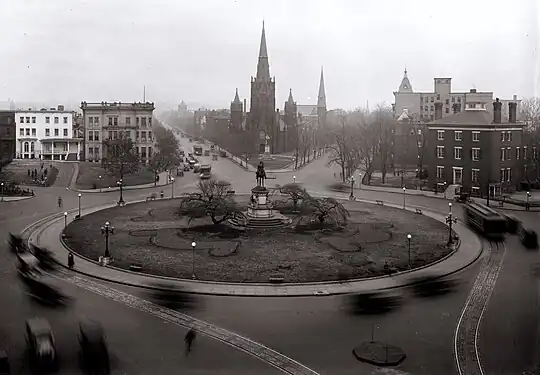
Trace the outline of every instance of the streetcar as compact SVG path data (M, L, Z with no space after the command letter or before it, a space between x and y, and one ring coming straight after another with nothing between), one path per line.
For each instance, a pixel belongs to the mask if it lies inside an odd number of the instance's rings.
M211 166L209 165L201 165L200 170L200 179L207 179L211 178Z
M196 145L194 145L193 148L193 154L196 156L202 156L203 150L202 146Z
M507 220L495 210L489 207L479 203L470 203L465 206L465 220L468 226L469 226L486 237L491 240L496 240L500 241L504 239L507 228Z

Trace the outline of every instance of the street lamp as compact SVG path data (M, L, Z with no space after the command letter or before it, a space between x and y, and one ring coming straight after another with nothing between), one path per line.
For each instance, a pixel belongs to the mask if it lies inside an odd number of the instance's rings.
M293 183L296 183L296 176L293 176Z
M362 187L361 184L362 186L362 175L363 174L359 173L359 189L363 188Z
M444 191L444 199L446 199L446 187L447 183L448 182L444 181L444 189L443 187Z
M526 194L526 211L529 211L530 209L530 201L531 193L528 191Z
M115 230L114 226L111 226L109 222L106 222L104 226L101 227L101 232L105 237L105 258L110 258L109 243L109 235L113 235Z
M349 197L351 200L354 199L354 183L355 181L354 176L351 176L351 186L350 197Z
M194 240L191 244L192 248L192 279L196 280L195 267L195 251L196 243Z
M68 213L66 212L64 212L64 223L65 225L64 230L67 226L67 219Z
M452 203L450 202L448 203L449 207L449 213L446 219L446 223L448 224L449 228L448 241L447 245L449 246L453 244L452 227L453 224L457 222L457 218L454 217L452 213Z
M80 219L81 216L81 199L82 195L80 192L78 195L78 215Z
M2 182L0 183L1 195L1 200L3 203L4 199L4 182Z
M125 201L123 199L123 179L120 179L117 183L117 184L119 187L120 195L119 200L117 204L120 206L121 205L125 205Z
M411 234L409 234L407 235L408 245L408 268L411 269L411 241L412 237Z
M404 187L402 188L403 192L403 208L405 211L406 205L406 188Z
M171 198L174 198L174 186L175 178L173 177L171 177Z
M100 184L99 191L102 192L102 187L101 183L102 177L101 175L98 176L99 182L99 186Z

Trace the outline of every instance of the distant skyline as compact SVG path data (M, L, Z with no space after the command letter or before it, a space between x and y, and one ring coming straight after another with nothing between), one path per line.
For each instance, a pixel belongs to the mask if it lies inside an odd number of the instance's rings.
M501 98L540 96L540 60L538 55L540 10L537 0L523 0L516 4L495 0L455 1L446 4L425 0L365 0L361 1L273 0L209 0L189 1L141 0L56 0L50 3L32 0L3 0L1 18L3 57L0 63L3 78L0 87L0 102L33 103L76 105L82 101L142 101L145 84L147 99L164 109L175 107L183 100L191 107L228 108L237 87L241 98L249 100L249 78L255 74L262 22L265 21L271 75L276 77L276 107L282 109L290 88L298 104L312 104L316 102L320 68L324 67L328 108L352 109L359 106L393 103L393 91L397 90L406 66L414 91L432 91L434 77L452 77L453 91L467 91L471 88L488 91Z

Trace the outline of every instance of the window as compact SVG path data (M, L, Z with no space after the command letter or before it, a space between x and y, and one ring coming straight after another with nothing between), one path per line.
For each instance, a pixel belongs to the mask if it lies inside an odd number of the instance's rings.
M94 131L94 139L95 141L99 141L100 136L99 135L99 131Z
M526 159L527 157L527 151L528 147L526 146L524 146L523 149L523 159Z
M437 94L437 100L440 100L440 94Z
M449 99L445 99L445 104L448 105L449 105Z
M60 129L56 128L54 130L54 136L57 137L59 136L59 130Z
M142 127L146 127L146 117L142 117L141 120L141 125Z
M88 131L88 141L92 141L94 140L93 137L94 132L92 131Z
M506 159L506 150L505 148L501 148L500 159L501 161L505 161Z
M23 137L24 137L24 130L22 127L20 130L20 136Z
M478 197L480 196L480 189L479 187L475 187L473 186L471 190L472 195Z
M444 130L438 130L437 133L437 140L444 140Z
M30 117L26 117L26 123L30 123Z
M64 137L68 137L68 129L63 129L63 135Z
M111 122L113 121L112 117L108 117L108 125L111 126L112 126L113 123Z
M148 131L148 140L151 141L152 141L152 132L150 131ZM422 142L418 142L419 146L417 147L421 147L420 144Z
M521 154L520 150L521 151L520 147L516 147L516 160L519 160L521 155L519 154Z
M26 136L30 136L31 132L30 134L30 128L26 128Z
M440 180L444 180L444 166L437 166L437 179Z
M56 117L55 115L54 119L54 123L57 124L59 123L59 117Z
M24 123L24 117L20 117L20 121L19 121L21 124Z
M472 183L476 183L475 184L479 183L480 179L480 170L478 169L472 169L471 178Z
M512 132L510 131L508 132L507 133L507 141L511 142L512 140Z
M445 113L449 114L447 113L449 113L449 108L445 108Z
M426 106L428 105L424 106L424 111L428 111L428 106Z
M430 106L430 111L434 111L434 106Z
M457 102L460 103L461 103L461 97L457 97Z
M454 131L455 141L462 141L462 131Z
M472 134L472 138L473 142L479 142L480 140L480 132L478 131L473 131Z
M63 123L66 124L68 123L68 117L63 117Z
M93 117L89 117L89 125L93 125L93 122L94 118Z
M125 120L125 122L126 126L130 126L131 124L131 119L130 117L126 117Z
M114 126L118 126L118 117L114 117L113 120Z
M454 147L454 156L455 160L461 160L462 158L462 147Z
M94 123L95 125L99 125L100 121L99 123L99 117L94 117Z
M138 117L136 117L136 126L139 126L140 122L140 118Z
M36 117L32 117L32 123L36 123Z
M45 121L48 125L50 122L50 117L48 116L45 117Z
M151 127L152 127L152 117L149 117L148 120L148 126ZM151 147L149 150L151 151Z
M434 100L434 97L431 97L430 99L430 103L431 101L433 104Z
M506 160L511 160L512 152L511 153L511 149L509 146L507 149L506 156Z
M479 161L480 159L480 148L472 148L471 156L473 161Z
M500 170L501 176L501 182L511 182L511 168L506 168L505 170L504 168Z
M451 100L453 104L455 101L455 97L452 97Z
M50 136L50 130L51 129L47 128L45 130L45 136L48 136L46 137Z
M37 133L37 129L36 128L32 128L31 130L32 132L32 136L35 137Z

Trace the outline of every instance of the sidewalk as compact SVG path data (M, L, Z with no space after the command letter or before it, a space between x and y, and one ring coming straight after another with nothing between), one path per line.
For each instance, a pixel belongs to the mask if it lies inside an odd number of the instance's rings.
M102 267L94 260L78 256L75 262L75 271L88 276L112 282L138 287L146 287L157 280L167 280L174 286L192 293L201 294L248 296L299 296L340 294L371 291L405 286L411 283L411 278L436 275L443 276L459 271L474 262L482 254L482 245L479 238L458 222L453 228L461 240L461 244L456 251L434 264L414 270L395 274L391 277L379 277L355 280L330 282L273 285L260 283L256 284L227 283L178 279L151 276L129 271L114 268L114 262L112 266ZM29 241L49 249L53 252L60 263L65 266L69 252L60 237L64 226L64 217L60 215L48 221L44 221L32 227L29 237ZM101 210L116 206L111 204L82 210L82 216ZM422 214L444 222L445 215L424 210ZM77 213L76 209L68 214L68 222L72 221ZM385 203L386 206L401 208L401 206ZM411 206L406 209L415 213L415 207ZM360 201L367 203L376 203L372 201Z
M31 196L4 196L1 198L0 199L0 203L3 202L13 202L30 199L35 197L35 195Z
M79 165L77 162L74 166L73 175L70 181L68 189L75 192L82 193L107 193L112 192L119 191L119 187L112 187L97 189L78 189L75 187L77 179L79 172ZM145 189L157 187L166 186L170 184L168 177L168 172L164 171L159 174L159 180L156 184L152 183L137 185L123 186L122 190L130 190Z

